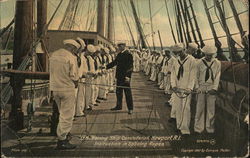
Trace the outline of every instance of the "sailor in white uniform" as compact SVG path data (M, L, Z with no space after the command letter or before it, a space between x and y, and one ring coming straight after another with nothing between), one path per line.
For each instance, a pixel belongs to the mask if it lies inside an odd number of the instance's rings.
M50 89L53 93L53 96L57 104L58 108L60 114L59 121L57 128L57 134L58 138L57 147L59 149L73 149L77 147L69 143L67 136L72 128L74 115L75 114L76 100L75 89L77 85L79 78L78 67L75 54L78 49L80 48L80 44L72 39L68 40L64 40L63 42L65 46L63 49L60 49L53 52L49 60L50 60Z
M165 94L172 94L171 87L170 78L172 70L173 64L174 66L175 59L170 53L170 49L166 49L165 51L166 59L163 64L164 66L163 65L164 81L164 88Z
M85 55L84 57L85 50L84 50L86 46L84 41L80 38L79 37L75 40L81 45L81 48L78 50L82 52L78 54L80 58L81 64L79 68L79 73L80 79L78 84L78 88L76 100L76 105L75 116L77 117L86 116L84 115L85 99L85 84L84 84L87 72L87 65Z
M174 98L174 103L173 103L175 107L176 117L177 130L180 130L181 134L185 135L189 135L190 133L190 128L189 130L190 124L191 114L190 110L191 96L191 91L193 90L196 78L196 61L193 56L189 55L185 53L185 48L183 44L177 44L173 47L173 51L177 52L179 56L176 62L174 63L171 76L171 85L174 92L178 96Z
M86 80L85 92L86 90L85 97L85 105L87 110L92 110L92 99L94 88L93 84L92 86L93 80L94 78L97 74L95 70L95 66L93 58L92 59L91 55L96 52L96 48L92 44L88 44L90 45L87 45L87 49L85 55L88 68L88 72L87 73L86 78L85 82Z
M102 69L102 73L101 80L100 82L101 86L99 86L99 90L98 99L101 100L107 100L108 88L109 87L105 85L108 85L108 70ZM106 67L105 66L107 65L108 61L107 53L106 53L103 45L99 44L99 45L101 48L101 52L102 66ZM106 50L107 52L107 49Z
M214 46L204 46L201 51L206 55L203 58L198 60L197 65L197 79L196 86L195 86L198 92L198 96L196 108L195 122L194 129L195 132L200 133L204 131L205 130L209 133L214 133L215 108L216 94L219 84L221 72L221 62L214 57L218 49Z
M133 53L134 67L133 71L135 72L139 72L140 68L140 60L141 60L139 55L139 51L138 50L134 50Z

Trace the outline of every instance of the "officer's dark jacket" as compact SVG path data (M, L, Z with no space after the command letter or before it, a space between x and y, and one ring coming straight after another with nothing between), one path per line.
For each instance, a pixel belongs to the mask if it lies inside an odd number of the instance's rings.
M126 78L124 77L128 77L131 78L133 67L133 58L132 54L130 54L128 50L126 50L123 52L118 54L115 59L114 61L107 65L107 69L111 68L115 66L117 66L116 71L116 77L118 80L122 80Z

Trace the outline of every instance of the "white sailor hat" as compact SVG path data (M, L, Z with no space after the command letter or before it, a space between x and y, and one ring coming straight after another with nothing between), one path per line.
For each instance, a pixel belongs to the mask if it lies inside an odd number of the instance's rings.
M213 55L217 52L217 48L215 46L211 46L208 45L204 46L201 50L204 54L209 55Z
M105 54L106 53L109 54L109 50L106 46L104 49Z
M194 43L188 43L188 48L192 48L198 50L198 45L197 44L193 42Z
M166 51L170 52L171 52L171 51L170 47L168 47L164 49L164 52L168 52Z
M185 48L183 43L180 43L173 45L171 48L172 51L175 52L183 51Z
M111 45L109 47L112 52L115 52L116 51L114 47Z
M78 43L80 43L82 48L84 49L86 46L85 42L83 41L85 40L83 40L79 37L78 36L76 40L80 42Z
M104 49L104 46L101 44L99 44L99 47L102 49Z
M95 53L96 51L96 49L94 45L90 44L88 45L87 46L87 50L91 53Z
M95 46L96 50L96 51L100 51L101 49L102 48L98 45Z
M68 40L64 40L63 43L64 45L69 44L74 46L78 49L81 47L79 43L72 39L66 39Z

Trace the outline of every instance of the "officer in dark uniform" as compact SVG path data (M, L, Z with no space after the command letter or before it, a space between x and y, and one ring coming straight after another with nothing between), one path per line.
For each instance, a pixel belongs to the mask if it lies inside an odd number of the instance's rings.
M117 86L121 86L130 87L131 75L132 75L133 67L133 57L127 49L124 48L126 48L126 44L124 43L119 43L118 46L118 52L119 52L114 61L113 61L106 66L106 69L109 69L115 66L117 66L116 71ZM130 88L125 88L117 87L116 89L117 103L116 107L115 107L110 110L120 110L122 109L122 105L123 91L124 90L126 98L126 101L128 109L128 114L132 114L133 108L133 104L132 93Z

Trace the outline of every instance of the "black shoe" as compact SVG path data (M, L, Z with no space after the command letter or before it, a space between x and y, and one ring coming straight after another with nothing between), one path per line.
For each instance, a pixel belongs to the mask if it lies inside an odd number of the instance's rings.
M85 117L85 114L81 115L76 115L73 117Z
M70 145L69 140L65 139L66 140L58 140L57 145L57 149L60 150L75 149L76 147L76 145L71 144Z
M180 135L181 135L181 131L178 129L177 128L175 132Z
M113 90L111 91L108 92L110 93L115 93L115 91Z
M133 110L129 110L128 113L130 116L133 112Z
M106 98L102 98L102 100L106 101L108 99Z
M89 111L92 111L92 107L90 107L86 109Z
M169 107L171 107L170 103L169 102L165 102L165 105Z
M111 109L111 111L120 110L121 110L123 109L119 107L115 107Z
M171 118L167 121L170 123L172 123L176 122L176 119L175 118Z
M94 106L98 106L98 104L94 104Z
M98 100L96 100L97 103L102 103Z
M73 135L69 132L66 137L66 140L70 141L73 137Z

